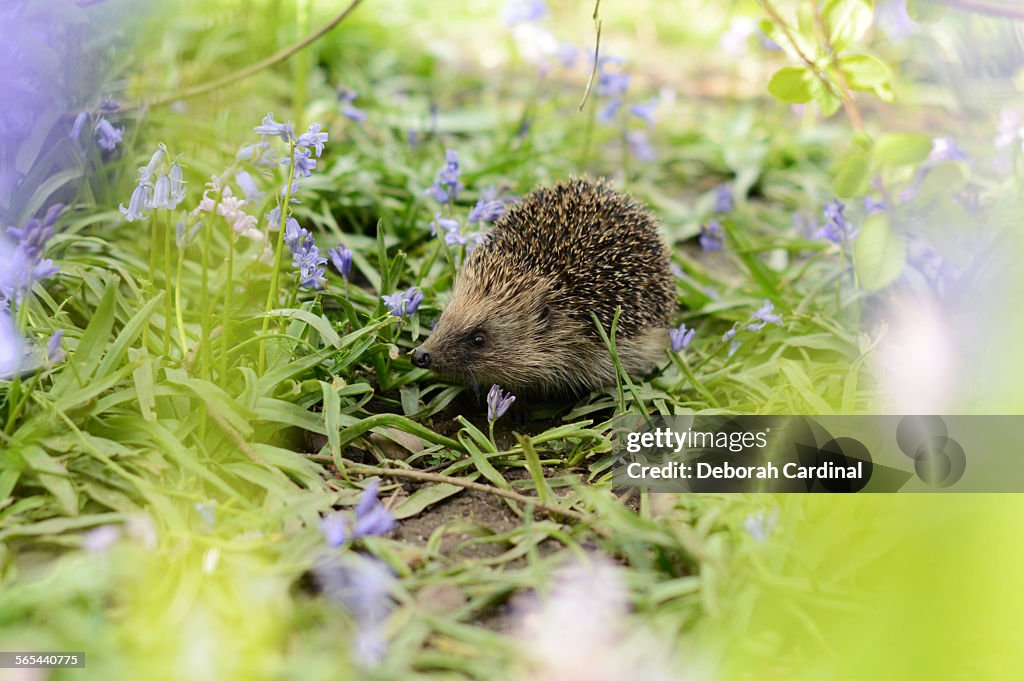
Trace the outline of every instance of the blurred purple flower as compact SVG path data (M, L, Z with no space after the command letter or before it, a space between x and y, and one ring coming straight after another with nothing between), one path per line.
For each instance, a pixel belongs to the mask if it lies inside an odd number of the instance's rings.
M677 328L673 328L669 330L671 342L671 348L673 352L679 352L688 348L692 341L695 335L695 329L687 329L686 324L684 323Z
M494 384L489 391L486 399L488 407L488 421L493 422L504 416L508 410L517 399L512 393L504 394L499 385Z
M598 112L597 117L598 121L606 125L614 124L616 116L622 105L622 100L617 98L611 100Z
M542 0L508 0L504 13L504 19L507 25L513 25L538 21L544 18L548 11L546 3Z
M928 158L929 161L935 163L947 161L957 161L964 162L968 161L967 156L959 146L953 137L946 136L933 139L932 148Z
M882 213L886 211L887 207L885 199L877 199L866 195L863 200L864 211L869 215L878 213Z
M763 509L754 514L749 515L744 522L744 526L747 532L758 542L764 542L772 532L776 524L778 517L778 508L776 507L767 513Z
M252 203L257 203L262 199L263 195L251 174L243 170L239 170L234 177L237 184L242 190L246 197L246 200Z
M645 130L634 130L626 133L626 141L633 156L638 160L644 162L650 162L656 159L657 154L650 142L649 136Z
M49 277L60 271L51 259L43 258L47 243L54 233L56 221L63 210L63 204L55 204L49 208L42 219L30 218L23 227L8 227L5 234L15 240L12 245L4 236L0 255L0 300L0 305L9 309L11 301L20 302L35 282Z
M747 329L754 332L758 332L764 328L767 324L772 324L782 326L783 322L781 316L775 313L773 303L769 300L765 300L762 306L752 316L749 322L755 322L747 324Z
M96 143L103 149L107 151L113 151L122 139L124 128L115 128L105 117L101 117L95 125L95 131L97 134Z
M356 639L354 645L354 652L361 665L372 666L378 664L382 659L387 646L383 625L392 608L392 602L389 595L394 583L394 578L388 566L379 560L356 553L333 553L321 558L313 569L313 575L325 598L341 607L354 618L356 626Z
M659 103L658 97L655 97L644 103L633 104L630 108L630 114L645 121L649 125L655 125L655 111Z
M88 120L89 116L88 112L83 111L78 114L75 119L71 130L68 135L68 138L72 140L78 140L85 123Z
M338 95L338 101L341 108L341 114L346 118L354 122L361 124L366 120L368 114L364 110L357 108L353 103L357 96L356 92L348 90L339 90Z
M320 529L327 544L332 547L338 547L345 543L348 538L348 522L345 515L341 512L333 512L323 517L320 521Z
M722 250L724 243L724 233L718 220L712 219L706 224L701 226L699 240L702 250L710 252Z
M560 64L565 68L571 68L575 66L580 55L580 49L569 43L559 43L559 45L556 50L556 56Z
M724 334L722 338L722 342L725 343L733 340L737 334L737 330L734 326Z
M10 314L9 309L0 308L0 379L9 379L20 371L25 357L25 347L23 339L17 331Z
M714 213L723 214L731 212L734 208L735 203L731 186L727 183L722 183L717 186L715 190L715 198L712 210Z
M505 211L504 203L500 200L487 200L481 197L471 210L467 219L467 223L488 222L492 222L498 219Z
M628 89L630 81L630 75L621 71L622 59L611 55L605 55L598 58L598 74L597 93L602 96L608 96L617 97L623 95ZM615 70L609 69L613 65L619 68Z
M843 245L846 241L855 237L859 231L853 229L844 216L845 205L836 198L826 203L823 211L826 222L817 234L818 238L824 238L838 245Z
M426 190L425 194L431 196L441 204L454 203L458 193L464 186L459 180L461 172L457 152L447 148L445 158L445 166L439 170L430 189Z
M51 335L48 341L46 351L46 363L50 366L64 360L65 354L62 347L63 330L59 329Z
M342 244L333 248L329 249L328 254L334 267L343 277L347 282L352 267L353 251Z

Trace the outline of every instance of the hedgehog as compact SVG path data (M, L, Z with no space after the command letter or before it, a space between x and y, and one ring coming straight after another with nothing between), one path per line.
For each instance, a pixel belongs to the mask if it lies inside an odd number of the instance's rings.
M449 302L425 343L411 351L413 365L476 387L497 384L518 394L535 394L547 397L580 394L614 384L616 375L612 357L593 320L595 314L607 334L620 308L615 340L618 357L627 374L647 374L664 354L669 341L668 326L676 302L667 249L658 234L655 219L632 198L613 189L607 182L583 177L534 190L500 216L483 242L471 251L457 276Z

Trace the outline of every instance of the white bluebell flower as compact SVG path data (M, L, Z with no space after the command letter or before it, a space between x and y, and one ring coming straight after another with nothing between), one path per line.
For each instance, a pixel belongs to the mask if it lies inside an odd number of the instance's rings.
M148 184L138 184L132 194L129 204L127 208L122 203L119 208L120 212L125 215L125 219L130 222L148 218L148 213L145 212L149 206L154 192Z

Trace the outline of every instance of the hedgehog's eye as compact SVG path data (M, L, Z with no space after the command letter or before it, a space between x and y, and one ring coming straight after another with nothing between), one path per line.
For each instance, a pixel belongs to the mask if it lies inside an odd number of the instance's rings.
M482 347L486 342L486 337L484 333L479 331L476 331L471 335L470 340L471 344L476 347Z

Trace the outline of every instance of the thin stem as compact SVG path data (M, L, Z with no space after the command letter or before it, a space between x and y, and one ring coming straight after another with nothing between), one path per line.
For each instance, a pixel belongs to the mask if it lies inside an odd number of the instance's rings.
M163 354L169 357L172 317L172 302L171 291L172 287L171 262L171 240L170 211L164 211L163 215L164 239L164 281L165 301L164 312L165 316L163 346Z
M150 284L155 290L156 280L156 255L158 239L158 230L155 212L150 218L150 232L149 255L149 278ZM144 350L148 347L148 334L150 325L147 321L146 325L143 329L141 345Z
M224 306L222 314L221 347L221 380L223 385L227 386L228 362L228 350L230 346L230 322L232 302L232 294L234 286L233 277L233 261L234 231L231 224L225 219L225 224L227 228L228 246L224 301Z
M277 299L284 242L284 237L287 220L290 212L290 201L294 184L295 156L295 144L293 140L289 145L290 161L286 182L285 196L281 208L281 213L272 274L271 284L265 307L258 353L258 374L262 375L266 362L266 352L263 338L269 329L270 319L270 313Z
M212 314L209 293L208 281L209 277L208 272L210 265L210 251L214 219L216 212L216 206L204 226L201 277L201 290L202 312L201 325L202 341L202 362L201 375L205 380L209 380L211 372L210 332L210 323Z
M183 248L178 251L177 267L175 283L175 314L182 356L184 358L188 350L188 343L183 321L183 316L181 300L181 291L183 270L184 254Z
M599 17L599 12L600 0L595 0L595 5L592 17L594 22L596 35L593 62L591 72L585 90L583 97L577 111L582 112L584 107L587 102L597 75L598 60L599 54L602 23Z
M864 132L863 119L855 102L849 82L843 69L837 66L835 70L839 84L844 109L851 124L855 131L859 133ZM822 42L833 61L838 61L838 56L829 38L829 34L816 2L812 3L816 27L820 35Z
M132 110L166 105L176 101L199 96L222 89L230 85L286 60L325 35L350 15L363 0L353 0L345 9L321 27L304 38L282 50L258 62L226 76L140 103L125 105L110 113L119 113Z

